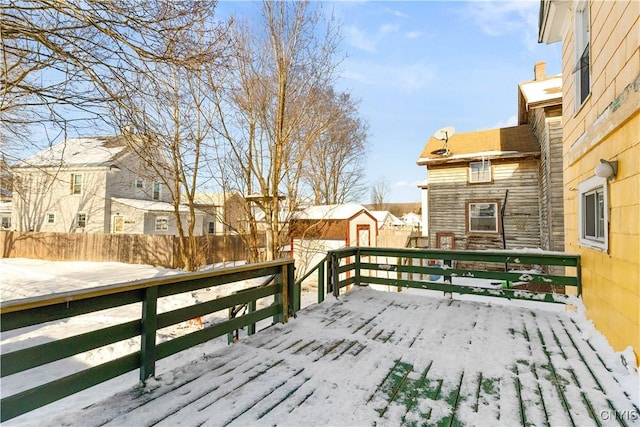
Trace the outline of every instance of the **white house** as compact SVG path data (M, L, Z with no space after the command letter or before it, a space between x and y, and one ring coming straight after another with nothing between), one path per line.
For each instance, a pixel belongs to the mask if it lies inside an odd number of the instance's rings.
M72 138L52 146L20 162L12 168L14 175L13 195L12 228L19 231L120 233L177 234L171 193L166 185L171 182L168 161L159 150L151 150L143 146L148 143L142 136L135 140L148 154L143 158L131 147L131 140L121 136L105 136L107 137ZM197 212L196 234L204 234L205 212Z
M375 217L378 223L378 230L394 228L399 228L404 226L404 222L398 218L389 211L370 211L371 215Z

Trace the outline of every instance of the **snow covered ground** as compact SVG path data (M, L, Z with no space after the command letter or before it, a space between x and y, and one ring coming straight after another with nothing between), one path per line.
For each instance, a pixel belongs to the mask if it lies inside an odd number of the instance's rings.
M181 273L177 271L158 267L112 263L59 262L19 259L0 259L0 285L2 302L46 294ZM25 331L3 333L1 340L2 353L41 342L45 339L58 338L83 332L97 324L103 325L119 322L138 313L139 307L129 306L91 315L87 315L61 322L56 322L40 327L29 328ZM72 361L66 361L5 378L0 384L3 396L11 395L35 384L50 380L55 370L55 377L64 372L101 363L106 359L135 350L140 345L136 339L74 357ZM5 423L7 425L24 425L45 424L52 416L67 413L92 404L106 397L136 385L138 381L138 372L132 372ZM632 352L615 353L606 341L585 318L580 301L576 300L577 311L566 314L576 321L585 336L596 349L599 355L611 366L618 381L635 402L639 402L640 386L637 373L632 369L625 369L621 362L621 355L635 365ZM157 375L165 381L180 374L169 371L199 362L208 355L226 347L226 336L220 338L162 360L158 362ZM160 307L161 312L205 298L212 298L221 293L228 292L246 284L233 284L224 289L211 290L207 295L197 294L184 295L165 302ZM303 295L303 307L313 303L317 295L316 289L308 289ZM564 306L526 302L528 306L534 305L555 310L564 310ZM499 299L491 300L492 306L521 304ZM404 294L418 293L422 296L430 294L424 291L405 291ZM335 304L333 297L329 296L323 306ZM70 419L71 424L83 424L81 419ZM402 323L403 312L399 310L397 322ZM434 298L442 299L441 293L430 293ZM199 326L186 324L180 328L196 328ZM359 419L370 425L374 419ZM301 320L295 319L289 324L293 326Z

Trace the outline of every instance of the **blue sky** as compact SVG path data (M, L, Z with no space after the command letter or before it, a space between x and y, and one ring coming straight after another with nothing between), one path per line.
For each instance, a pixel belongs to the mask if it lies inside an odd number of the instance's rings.
M360 102L360 114L369 124L369 149L363 163L369 186L383 176L390 189L386 202L411 202L420 200L420 191L416 185L426 177L425 168L416 166L416 161L426 141L439 128L452 125L458 133L514 125L517 117L517 83L533 79L534 63L541 60L547 62L547 76L561 72L561 45L557 43L549 46L537 43L538 0L495 1L491 0L472 1L353 1L321 2L326 14L333 13L340 23L343 40L340 53L345 56L339 67L338 89L351 92ZM231 13L247 17L259 15L262 4L258 1L223 1L218 6L219 16L224 17ZM369 189L360 198L360 203L370 203Z
M561 72L561 45L557 44L549 46L537 43L538 0L530 1L472 1L342 2L332 3L335 13L342 21L343 47L346 58L343 63L338 88L351 91L361 102L361 114L370 124L370 149L366 161L367 177L372 182L383 176L390 186L389 202L420 201L420 190L415 186L426 178L425 168L416 166L416 160L429 137L442 126L454 126L459 133L517 124L517 83L533 79L533 68L536 61L547 61L547 76ZM361 203L369 202L370 194L364 194Z

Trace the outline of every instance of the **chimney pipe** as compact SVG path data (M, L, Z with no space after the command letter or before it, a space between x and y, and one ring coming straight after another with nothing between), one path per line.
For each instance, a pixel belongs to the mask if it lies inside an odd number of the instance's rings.
M534 80L537 81L545 79L546 69L546 65L545 61L540 61L534 64Z

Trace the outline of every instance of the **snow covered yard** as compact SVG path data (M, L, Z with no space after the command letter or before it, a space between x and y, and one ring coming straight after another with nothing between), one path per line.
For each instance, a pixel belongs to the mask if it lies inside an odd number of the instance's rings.
M622 367L620 358L580 312L558 311L556 306L537 304L555 310L503 305L504 300L463 301L443 299L438 292L429 297L422 291L390 293L358 288L336 300L330 295L323 304L311 306L285 325L277 325L228 347L224 338L181 353L159 363L156 380L149 381L145 389L135 387L96 405L92 403L136 384L137 371L7 422L6 425L148 425L152 424L221 425L297 425L302 424L331 425L415 425L443 423L473 425L571 425L618 425L614 414L622 414L627 425L638 424L638 374ZM123 281L177 273L147 266L112 265L101 271L96 263L62 263L30 265L34 260L0 260L3 302L12 288L21 297L29 296L29 285L41 293L60 291L63 286L90 286ZM33 336L2 336L2 352L27 344ZM49 336L61 335L81 325L70 323L49 325ZM98 362L100 354L79 361L83 366ZM33 380L22 376L8 386ZM315 290L305 296L308 301L315 298ZM3 380L2 394L8 390Z

